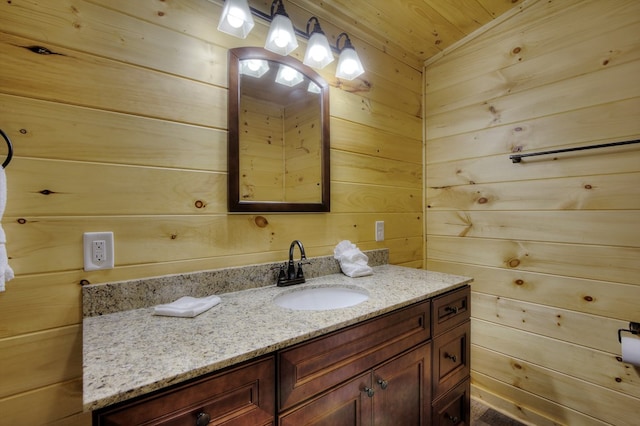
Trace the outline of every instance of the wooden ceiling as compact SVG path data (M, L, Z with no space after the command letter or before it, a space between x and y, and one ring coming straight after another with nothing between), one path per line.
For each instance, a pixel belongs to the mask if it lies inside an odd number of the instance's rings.
M305 31L306 22L312 15L317 17L330 41L334 42L340 32L346 31L352 39L357 51L359 40L383 51L413 68L420 69L425 61L511 9L521 7L525 0L284 0L283 3L295 26ZM268 0L250 0L249 5L268 13L272 2Z

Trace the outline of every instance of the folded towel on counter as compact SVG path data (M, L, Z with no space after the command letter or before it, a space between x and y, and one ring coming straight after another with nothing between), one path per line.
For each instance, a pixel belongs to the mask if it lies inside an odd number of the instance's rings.
M349 277L360 277L370 275L373 273L372 268L368 266L368 257L356 247L356 245L347 240L345 240L338 243L334 250L334 258L339 261L342 272Z
M154 307L154 315L181 317L194 317L208 310L222 301L219 296L211 296L199 298L187 296L182 297L171 303L158 305Z

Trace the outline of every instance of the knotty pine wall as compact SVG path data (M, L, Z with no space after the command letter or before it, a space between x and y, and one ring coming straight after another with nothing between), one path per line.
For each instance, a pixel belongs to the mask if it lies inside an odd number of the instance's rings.
M426 177L426 268L472 276L472 395L516 417L536 425L637 425L640 418L640 369L621 363L616 331L640 319L640 145L526 159L514 165L507 156L516 151L533 152L640 138L640 2L635 0L537 1L528 8L426 66L425 75Z
M361 81L339 85L333 76L336 61L321 73L331 84L331 133L332 211L328 214L228 214L226 192L227 48L263 45L267 27L260 22L246 41L216 32L221 7L206 0L61 0L51 1L15 0L0 2L0 126L14 140L15 157L7 169L8 199L2 224L7 234L10 262L17 275L0 298L0 424L89 425L91 415L81 412L81 283L97 283L232 266L285 260L291 240L302 239L308 256L328 255L342 239L349 239L364 249L389 247L391 263L423 267L422 73L357 40L353 40L367 71ZM88 231L113 231L115 236L115 270L83 272L82 233ZM299 28L310 18L307 13L287 4L287 10ZM374 242L374 221L386 222L386 242ZM323 28L331 39L343 30L323 21ZM293 55L300 59L305 47L303 42ZM268 11L267 1L252 5Z

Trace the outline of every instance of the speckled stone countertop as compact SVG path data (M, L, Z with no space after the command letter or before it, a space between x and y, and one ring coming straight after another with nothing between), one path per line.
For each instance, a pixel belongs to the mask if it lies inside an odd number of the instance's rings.
M83 318L83 393L85 410L94 410L223 368L377 316L465 285L470 282L472 278L389 265L374 266L374 274L367 277L351 278L339 273L308 279L306 283L290 287L269 286L222 294L220 304L194 318L183 318L154 316L152 307L142 308ZM357 286L369 292L369 300L355 306L330 311L295 311L279 307L273 303L273 298L284 292L295 291L319 285Z

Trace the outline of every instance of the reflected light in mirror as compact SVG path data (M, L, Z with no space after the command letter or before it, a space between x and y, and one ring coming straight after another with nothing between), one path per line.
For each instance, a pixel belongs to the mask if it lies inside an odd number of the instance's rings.
M262 77L269 69L268 63L266 60L254 59L240 61L240 73L246 75L258 78Z
M303 81L304 77L301 73L288 66L284 65L280 65L275 81L280 84L290 87L292 87L298 84Z

